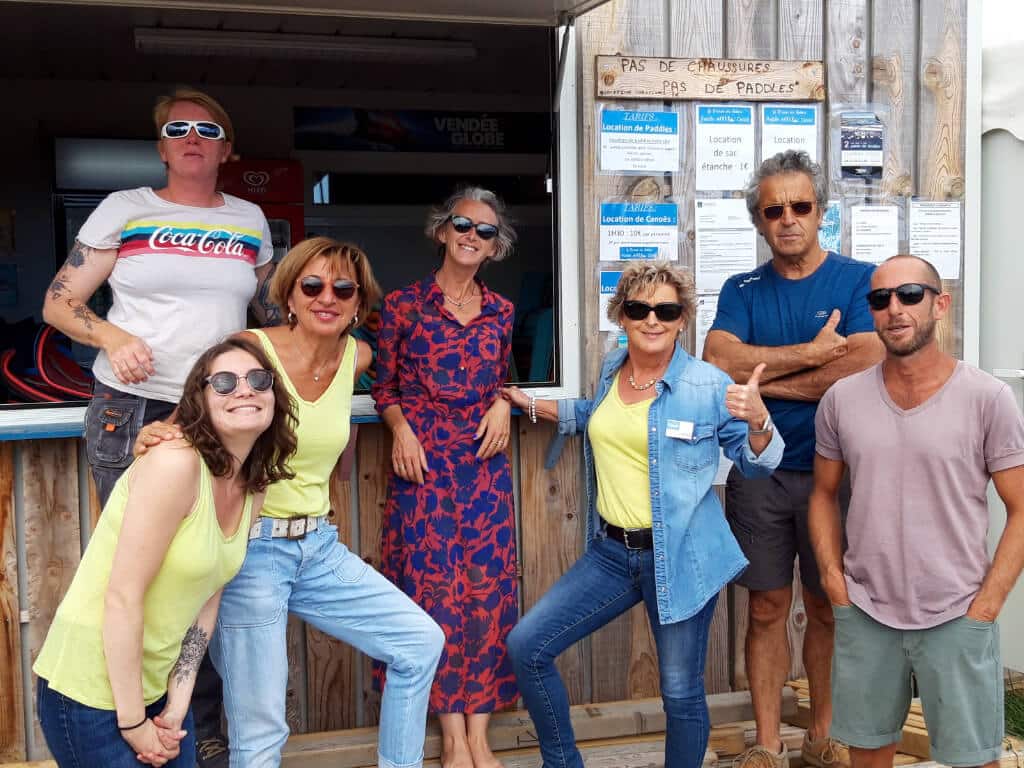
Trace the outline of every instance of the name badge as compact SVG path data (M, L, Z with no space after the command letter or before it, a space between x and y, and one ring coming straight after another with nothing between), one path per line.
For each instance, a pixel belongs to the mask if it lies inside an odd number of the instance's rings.
M667 437L687 440L692 439L694 426L693 422L668 419L665 433Z

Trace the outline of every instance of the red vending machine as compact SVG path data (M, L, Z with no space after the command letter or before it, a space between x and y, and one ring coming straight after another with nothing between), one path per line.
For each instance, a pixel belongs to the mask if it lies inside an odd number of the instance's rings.
M298 160L245 159L226 163L221 167L219 184L222 191L259 205L268 220L273 239L275 253L274 260L279 261L288 250L305 237L304 220L304 182L302 165Z

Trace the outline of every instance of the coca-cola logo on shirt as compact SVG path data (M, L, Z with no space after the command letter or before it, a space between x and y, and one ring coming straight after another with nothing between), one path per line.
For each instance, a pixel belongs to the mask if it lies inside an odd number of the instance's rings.
M243 258L246 256L241 234L215 229L200 233L180 230L168 225L155 229L148 240L151 251L158 251L168 249L189 249L205 255L229 255Z

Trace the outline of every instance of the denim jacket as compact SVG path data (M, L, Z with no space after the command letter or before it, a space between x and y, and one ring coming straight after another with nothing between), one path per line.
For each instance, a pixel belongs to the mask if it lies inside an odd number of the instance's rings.
M719 461L719 445L746 477L769 476L783 457L784 441L775 429L769 444L758 457L749 448L747 423L730 416L724 403L730 377L716 367L695 359L678 344L666 373L656 384L657 394L650 407L648 452L655 578L659 620L664 624L681 621L694 615L748 564L731 532L718 499L712 488ZM618 348L605 357L594 400L559 400L559 434L568 435L583 432L587 499L588 542L605 535L596 510L596 477L592 447L586 430L590 416L610 390L614 376L625 360L626 350ZM693 429L689 437L671 437L689 432L689 424ZM670 427L669 420L681 422Z

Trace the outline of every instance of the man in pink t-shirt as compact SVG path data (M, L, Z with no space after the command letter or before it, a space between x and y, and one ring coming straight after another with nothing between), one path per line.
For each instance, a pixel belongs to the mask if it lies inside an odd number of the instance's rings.
M887 350L884 362L834 383L822 399L816 417L816 456L808 522L824 589L833 606L836 628L832 676L834 737L850 745L853 768L891 767L911 700L913 677L917 682L930 735L931 759L952 766L981 766L999 759L1004 729L1002 675L996 618L1024 563L1024 419L1007 385L940 350L935 333L937 322L948 313L951 302L933 265L914 256L895 256L875 270L868 296L876 331ZM986 547L989 516L986 493L990 478L1007 509L1007 523L992 561ZM843 556L837 494L845 468L849 467L852 491L846 527L848 548Z

